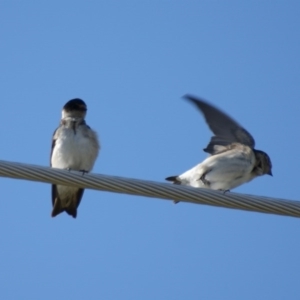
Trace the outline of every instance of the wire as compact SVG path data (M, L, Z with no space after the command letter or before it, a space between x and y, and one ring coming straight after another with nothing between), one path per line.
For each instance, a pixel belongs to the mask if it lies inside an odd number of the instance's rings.
M296 201L241 194L229 192L225 193L208 189L196 188L185 186L134 179L98 174L82 174L82 172L65 170L13 162L0 161L0 176L5 177L50 183L74 186L98 190L142 196L156 198L194 203L250 211L296 217L300 217L300 202Z

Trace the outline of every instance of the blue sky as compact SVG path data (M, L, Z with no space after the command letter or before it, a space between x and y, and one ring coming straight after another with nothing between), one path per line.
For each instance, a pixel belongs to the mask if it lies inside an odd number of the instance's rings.
M235 192L298 200L300 195L298 173L300 162L297 150L300 146L299 131L300 89L300 41L300 3L295 1L41 1L2 1L0 7L1 127L1 159L45 166L49 164L51 137L60 120L61 109L65 102L76 97L82 98L88 105L87 123L99 133L102 148L93 172L163 182L165 177L181 173L207 157L202 150L212 135L199 112L180 97L187 93L203 97L232 116L255 137L257 148L266 151L272 159L274 177L264 176L238 188ZM26 181L1 178L0 225L0 275L2 299L271 299L299 299L300 251L300 219L181 203L176 205L169 201L87 190L75 220L64 214L51 218L50 185Z

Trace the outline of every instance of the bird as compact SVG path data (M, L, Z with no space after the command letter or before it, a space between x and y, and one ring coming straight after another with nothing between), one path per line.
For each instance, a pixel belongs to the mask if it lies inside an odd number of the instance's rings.
M204 161L180 175L167 177L166 180L175 184L186 185L198 188L205 188L227 192L255 178L266 174L272 176L272 165L271 160L267 153L255 149L255 141L250 133L229 116L203 99L190 95L185 95L184 98L195 106L203 115L207 124L214 135L211 138L209 143L203 150L210 154Z
M100 148L100 144L98 138L97 133L88 126L85 121L85 118L87 110L87 105L82 99L76 98L67 102L63 107L61 120L59 126L54 132L52 139L52 144L50 158L50 166L53 168L82 171L83 174L91 171L98 155ZM53 218L64 211L75 219L77 215L77 209L83 196L84 190L83 188L52 184L52 203L53 209L51 215Z

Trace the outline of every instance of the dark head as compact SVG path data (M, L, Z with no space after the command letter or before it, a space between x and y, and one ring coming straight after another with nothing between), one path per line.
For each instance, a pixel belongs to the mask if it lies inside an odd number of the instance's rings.
M254 152L256 160L255 170L257 174L258 175L262 175L266 174L272 176L272 164L270 158L265 152L258 150L254 150Z
M78 98L76 98L67 102L64 106L62 112L62 118L71 117L76 118L85 118L87 107L84 101Z

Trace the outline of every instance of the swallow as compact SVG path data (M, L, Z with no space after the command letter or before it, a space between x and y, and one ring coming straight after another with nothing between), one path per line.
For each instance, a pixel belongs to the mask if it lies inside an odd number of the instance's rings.
M62 110L62 115L59 127L55 131L52 138L52 145L50 159L50 166L54 168L82 171L83 174L92 170L100 149L100 145L98 140L97 133L90 128L85 122L85 118L87 110L87 106L83 100L77 98L69 101L65 104ZM84 189L75 187L52 184L52 202L53 208L51 216L54 217L64 211L75 219L77 215L77 209L84 193Z
M260 150L255 149L255 141L251 134L234 120L226 114L212 105L201 99L188 95L183 97L197 107L203 115L209 128L214 134L204 151L210 154L204 161L180 175L176 176L167 177L166 180L178 184L187 185L198 188L207 188L226 192L243 184L250 181L255 178L266 174L272 176L272 164L268 154Z

